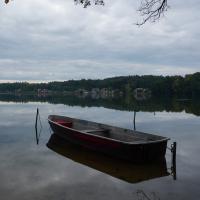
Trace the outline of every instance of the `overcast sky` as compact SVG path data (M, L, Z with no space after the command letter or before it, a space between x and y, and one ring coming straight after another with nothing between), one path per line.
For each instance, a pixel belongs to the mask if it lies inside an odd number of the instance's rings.
M73 0L15 0L6 5L1 1L0 6L0 82L17 81L40 81L63 80L87 78L102 78L114 76L151 74L156 75L183 75L200 71L200 0L169 0L170 8L163 18L157 23L148 23L141 27L138 27L134 24L142 19L136 11L140 4L140 0L105 0L105 7L98 6L85 9L80 6L75 5Z

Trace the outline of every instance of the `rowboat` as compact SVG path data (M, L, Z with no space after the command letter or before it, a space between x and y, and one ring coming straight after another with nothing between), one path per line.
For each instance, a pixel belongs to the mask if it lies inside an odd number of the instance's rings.
M59 155L63 156L69 160L91 168L113 177L129 183L136 183L162 177L169 176L171 172L168 172L166 161L165 159L161 162L157 163L137 164L126 161L124 159L123 163L122 160L114 157L108 156L104 154L94 151L92 151L79 145L76 145L63 139L55 134L52 134L47 144L47 147Z
M167 145L169 138L152 134L145 133L128 129L116 127L104 124L73 118L62 116L55 115L51 115L47 118L51 128L55 134L72 143L80 145L91 150L97 151L112 156L122 159L137 163L153 162L163 160L165 157Z

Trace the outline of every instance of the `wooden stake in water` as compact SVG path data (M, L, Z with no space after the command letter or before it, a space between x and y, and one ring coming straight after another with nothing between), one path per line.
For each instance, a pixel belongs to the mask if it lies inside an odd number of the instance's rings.
M174 180L176 180L177 179L176 174L176 153L177 143L175 142L174 141L171 147L172 157L172 171Z
M133 119L134 127L134 132L136 130L136 126L135 122L136 116L136 111L134 111L134 121Z

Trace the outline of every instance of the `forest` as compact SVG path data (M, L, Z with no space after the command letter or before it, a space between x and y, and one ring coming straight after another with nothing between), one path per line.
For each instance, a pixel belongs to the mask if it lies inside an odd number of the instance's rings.
M45 83L30 83L26 82L4 83L0 83L0 94L27 93L37 93L38 89L42 90L44 89L53 92L73 92L77 90L82 89L89 91L95 88L101 89L106 88L113 90L117 90L122 91L124 95L129 95L133 93L134 89L139 88L148 88L151 92L152 96L157 97L166 97L189 98L194 98L200 96L200 72L183 76L162 76L146 75L140 76L136 75L132 76L122 76L95 80L91 79L87 79L62 81L57 81Z

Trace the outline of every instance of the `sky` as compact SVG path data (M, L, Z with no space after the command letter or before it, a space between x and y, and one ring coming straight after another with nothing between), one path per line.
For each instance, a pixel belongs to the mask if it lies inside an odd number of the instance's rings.
M135 75L144 75L148 74L157 75L183 75L198 72L200 71L200 0L194 0L190 1L168 0L170 7L163 17L156 23L148 23L139 27L134 25L143 19L137 11L140 5L140 0L105 0L105 6L92 6L86 9L79 5L75 5L73 0L14 0L6 5L2 0L0 6L0 82L26 81L33 82L46 82L54 80L60 81L74 79L99 79L116 76Z

